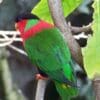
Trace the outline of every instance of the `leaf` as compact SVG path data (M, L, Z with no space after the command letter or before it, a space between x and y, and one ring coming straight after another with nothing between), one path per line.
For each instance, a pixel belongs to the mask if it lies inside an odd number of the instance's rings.
M93 34L94 32L93 37L90 38L88 44L88 46L83 50L84 58L85 65L87 73L90 78L93 78L96 73L99 73L100 75L100 0L94 0L94 4L93 5L94 9L94 13L93 18L94 19L92 28L93 30Z
M35 6L36 7L32 9L32 13L36 14L37 16L46 21L51 22L52 22L52 19L50 14L47 0L42 0ZM72 12L77 6L78 8L78 5L83 1L81 0L62 0L62 4L64 13L64 16L68 16L68 14Z

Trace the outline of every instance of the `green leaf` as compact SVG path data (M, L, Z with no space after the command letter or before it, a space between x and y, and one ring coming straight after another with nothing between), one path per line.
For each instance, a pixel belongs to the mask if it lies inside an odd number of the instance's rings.
M42 19L49 22L52 22L52 19L49 11L48 4L47 0L42 0L35 6L36 7L32 9L32 13L36 14L38 16ZM62 4L64 13L64 16L68 16L68 14L70 14L77 6L78 8L78 5L83 1L81 0L62 0Z
M84 59L86 70L87 72L89 77L92 78L93 78L96 73L99 73L100 75L100 0L94 0L94 4L93 5L94 9L94 13L93 17L94 19L92 28L93 30L93 37L90 38L88 44L88 45L83 51L84 55Z

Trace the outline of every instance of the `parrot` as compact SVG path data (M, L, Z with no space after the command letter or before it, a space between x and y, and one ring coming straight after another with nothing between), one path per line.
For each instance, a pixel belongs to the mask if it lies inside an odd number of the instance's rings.
M76 65L74 60L71 56L70 50L67 44L67 42L65 42L64 37L62 33L56 26L41 19L35 15L30 13L24 13L19 15L18 15L15 20L15 26L16 30L20 32L20 37L21 35L23 45L27 54L33 65L37 67L39 70L40 75L47 78L48 77L53 81L58 92L61 98L61 100L69 100L73 97L77 96L79 92L79 87L77 84L76 74L74 70L77 70L73 67ZM77 65L78 67L78 64Z

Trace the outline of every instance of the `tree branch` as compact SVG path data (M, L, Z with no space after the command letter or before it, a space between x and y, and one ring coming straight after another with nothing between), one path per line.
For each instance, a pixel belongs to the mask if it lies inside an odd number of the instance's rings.
M100 100L100 75L95 75L94 79L93 80L93 86L96 96L96 100Z
M73 58L74 58L79 65L83 67L83 59L81 51L81 49L75 40L72 35L71 30L69 26L66 22L64 17L61 4L61 0L48 0L48 3L51 14L53 20L55 25L61 30L64 36L65 40L66 41L67 41L69 47Z
M38 80L36 92L35 100L44 100L44 97L46 88L48 81L49 80Z
M73 35L78 34L76 33L87 32L91 30L91 28L92 24L90 22L90 24L82 27L70 26L69 26L71 31ZM87 35L87 34L86 33L86 35Z

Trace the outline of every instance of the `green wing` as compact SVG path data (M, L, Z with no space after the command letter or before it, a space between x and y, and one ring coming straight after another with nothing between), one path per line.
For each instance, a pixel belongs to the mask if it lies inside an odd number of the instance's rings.
M48 76L54 80L65 83L69 83L69 84L75 80L74 77L75 77L73 71L73 69L71 63L71 56L69 51L69 47L68 49L67 45L64 40L63 37L60 32L57 28L53 28L51 29L43 30L43 31L39 33L35 36L30 38L27 40L26 40L25 44L25 48L28 55L32 62L48 75Z

